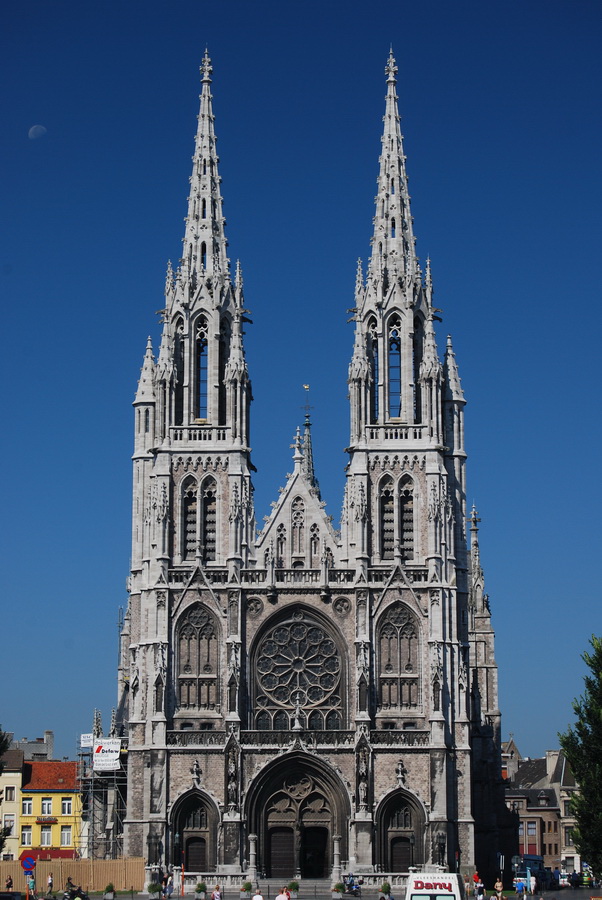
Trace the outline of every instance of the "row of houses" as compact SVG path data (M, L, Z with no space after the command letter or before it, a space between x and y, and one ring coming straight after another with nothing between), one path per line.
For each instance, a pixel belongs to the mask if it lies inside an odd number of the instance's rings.
M519 857L528 854L543 857L545 867L553 871L580 872L587 860L582 860L573 842L573 831L576 823L571 811L571 799L579 788L562 750L547 751L544 757L534 759L522 757L513 738L502 744L502 776L505 782L505 798L507 807L515 816L517 838L514 849Z
M81 855L83 840L84 822L82 816L82 801L78 777L78 763L74 761L57 761L50 759L26 759L24 750L17 747L11 747L2 758L3 770L0 776L0 787L2 824L7 834L2 852L2 860L22 859L27 854L39 859L75 858Z

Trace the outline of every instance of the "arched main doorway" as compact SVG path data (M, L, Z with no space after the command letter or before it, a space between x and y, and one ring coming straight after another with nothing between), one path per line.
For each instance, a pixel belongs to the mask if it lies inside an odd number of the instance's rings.
M396 791L385 800L377 812L377 816L379 844L378 849L379 864L383 870L393 872L407 872L410 866L420 865L424 863L424 841L425 819L422 808L414 798L404 791Z
M269 767L251 789L249 799L249 820L258 836L258 863L260 870L268 877L284 880L299 876L306 878L328 878L332 868L332 846L335 833L346 837L349 812L349 802L343 786L334 773L317 760L304 754L296 754ZM346 857L346 847L340 851Z
M187 794L176 803L172 815L172 825L173 843L172 862L176 865L183 865L186 872L193 873L216 869L217 851L215 836L217 832L217 816L214 806L196 790Z

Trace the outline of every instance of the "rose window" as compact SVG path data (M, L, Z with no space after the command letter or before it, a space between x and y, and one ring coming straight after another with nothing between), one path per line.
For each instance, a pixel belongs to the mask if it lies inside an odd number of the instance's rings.
M310 728L341 727L340 702L341 663L335 642L324 628L314 622L305 620L301 613L290 621L280 624L267 633L259 646L256 661L256 705L260 710L256 718L257 728L291 727L297 717L301 726ZM284 718L278 711L284 709L289 710L289 715Z

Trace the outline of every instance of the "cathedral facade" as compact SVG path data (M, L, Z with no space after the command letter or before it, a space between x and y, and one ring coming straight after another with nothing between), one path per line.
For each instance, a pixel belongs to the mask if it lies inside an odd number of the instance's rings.
M175 272L168 266L162 336L156 357L149 338L135 401L132 557L129 604L121 636L119 676L121 728L128 743L128 791L124 852L146 857L151 865L183 865L186 873L337 879L341 871L403 873L412 865L442 864L453 870L495 870L500 772L500 720L493 632L479 557L477 513L466 509L463 391L450 338L442 362L438 356L430 268L422 271L416 256L392 55L386 65L386 101L372 244L366 275L358 264L354 307L355 331L348 376L351 426L340 532L326 514L314 470L309 417L296 432L292 471L262 530L256 530L249 439L251 385L243 345L245 306L240 270L230 274L214 126L209 58L201 66L202 90L182 258Z

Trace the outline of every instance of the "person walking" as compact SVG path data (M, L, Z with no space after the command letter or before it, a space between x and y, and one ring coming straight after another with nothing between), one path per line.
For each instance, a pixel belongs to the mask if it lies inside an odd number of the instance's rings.
M258 888L252 898L252 900L263 900L263 896L260 890Z
M494 885L494 889L496 894L497 900L501 900L503 892L503 882L499 876Z
M47 882L47 896L50 897L52 896L53 888L53 874L52 872L48 875Z

